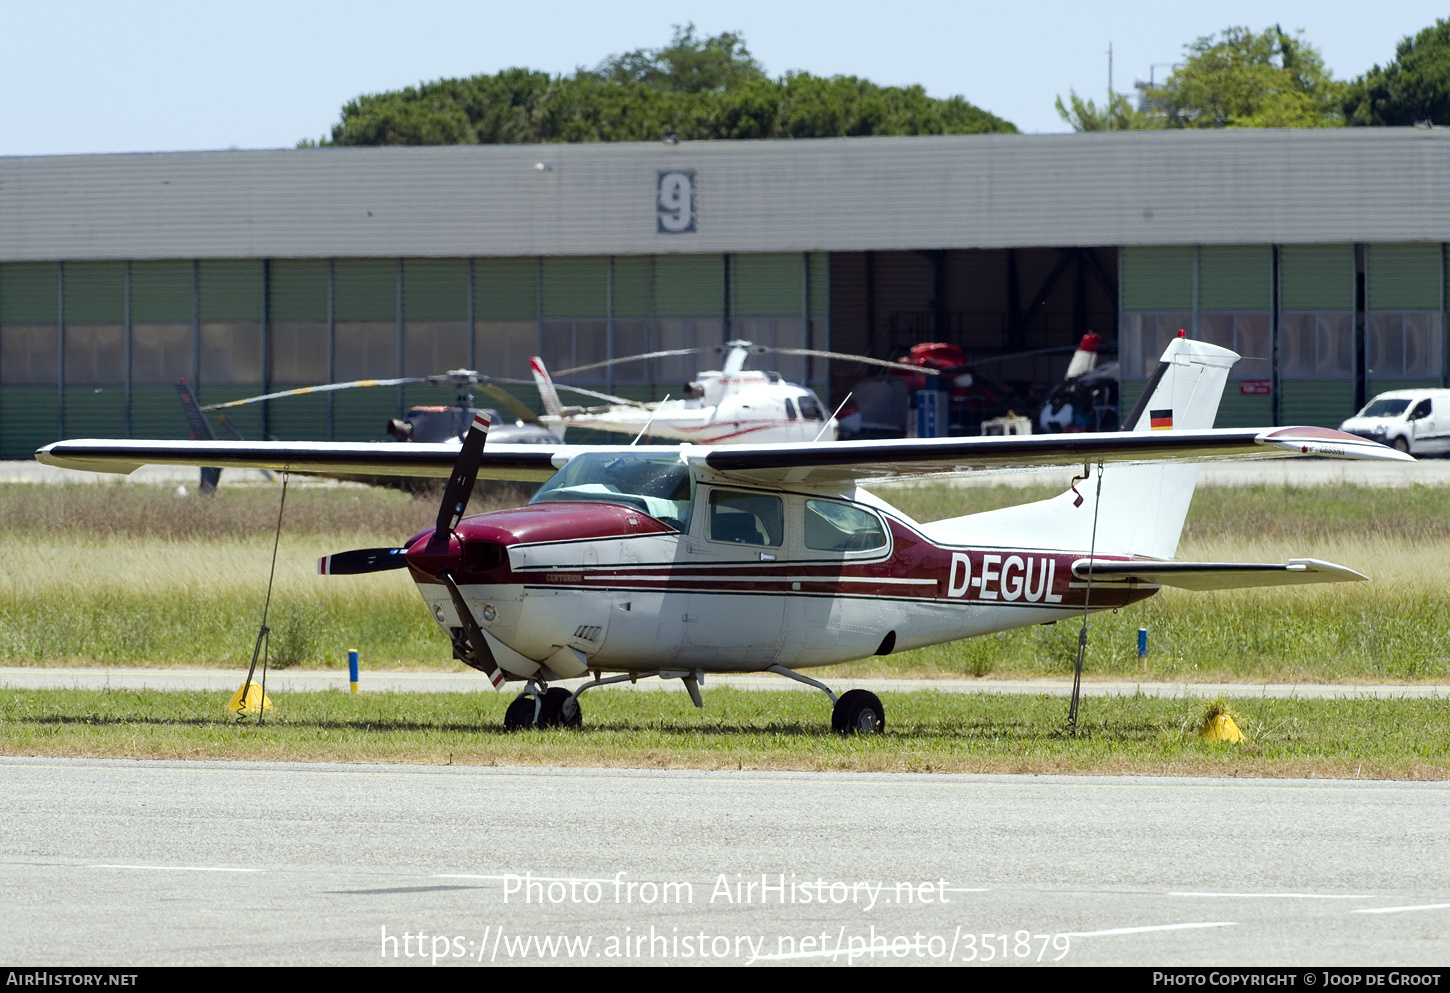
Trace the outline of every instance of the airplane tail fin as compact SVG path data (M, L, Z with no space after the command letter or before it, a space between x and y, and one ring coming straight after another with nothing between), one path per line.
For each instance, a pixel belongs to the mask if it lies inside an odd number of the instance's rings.
M1123 554L1162 560L1173 559L1200 469L1194 464L1109 465L1103 469L1099 502L1097 468L1063 495L1043 501L937 523L938 533L949 540L998 541L1004 531L1034 536L1044 547L1094 549L1100 554ZM1225 348L1179 336L1170 343L1136 405L1122 421L1124 431L1212 429L1230 368L1240 356Z
M563 407L551 378L547 372L541 358L535 356L530 359L530 368L541 398L546 413L554 417L563 417Z

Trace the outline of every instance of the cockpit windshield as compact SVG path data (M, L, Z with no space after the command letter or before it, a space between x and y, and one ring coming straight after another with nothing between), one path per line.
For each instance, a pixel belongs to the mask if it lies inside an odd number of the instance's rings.
M663 455L606 453L582 453L572 460L536 492L530 503L577 501L613 503L635 508L681 531L687 530L694 493L695 478L678 454Z

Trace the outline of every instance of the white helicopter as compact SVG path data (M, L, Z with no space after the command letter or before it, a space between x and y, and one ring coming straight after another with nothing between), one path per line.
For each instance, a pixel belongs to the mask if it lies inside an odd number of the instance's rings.
M487 418L477 417L463 445L258 442L65 441L40 449L39 461L75 469L126 473L143 464L266 468L275 471L449 476L436 524L395 547L347 551L322 558L322 573L343 576L405 567L457 658L485 673L494 687L521 682L524 689L506 710L506 727L579 726L581 694L597 686L649 676L681 679L698 707L701 685L710 673L768 671L820 688L833 702L832 727L842 733L880 732L887 721L880 699L861 689L838 696L803 670L1126 606L1170 585L1195 590L1361 580L1351 569L1307 558L1273 563L1182 562L1173 560L1201 461L1286 455L1412 461L1410 457L1366 439L1323 428L1212 429L1235 352L1181 337L1171 342L1122 432L709 447L487 445ZM872 479L1081 467L1087 484L1043 501L923 525L865 490ZM465 517L469 496L477 477L546 481L526 507ZM590 673L573 691L551 684Z
M551 377L539 356L531 359L531 368L546 414L541 420L562 435L570 426L705 445L835 442L838 428L835 415L827 413L812 389L785 381L779 373L743 369L751 353L772 352L791 355L842 359L900 370L902 364L863 356L813 349L759 346L744 340L732 340L723 345L726 354L721 369L702 372L684 386L680 398L645 404L583 390L577 391L611 401L608 405L588 407L562 405ZM557 375L565 376L622 363L705 352L709 347L650 352L562 370Z

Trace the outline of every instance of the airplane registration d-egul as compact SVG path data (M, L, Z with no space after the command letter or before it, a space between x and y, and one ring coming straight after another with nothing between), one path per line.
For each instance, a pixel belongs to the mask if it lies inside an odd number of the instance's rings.
M1170 586L1200 590L1364 579L1347 568L1306 558L1277 564L1174 561L1201 461L1292 455L1394 460L1410 458L1366 439L1322 428L1211 429L1235 352L1179 337L1170 344L1122 433L703 447L486 446L487 420L477 419L463 445L81 441L54 443L36 454L42 462L79 469L128 472L143 464L266 468L274 471L449 476L436 525L394 548L347 551L321 559L321 572L343 576L406 567L458 659L487 674L494 686L524 682L504 721L507 727L580 725L579 696L589 688L644 676L681 679L698 707L706 674L770 671L820 688L833 700L832 727L842 733L881 731L886 717L879 698L860 689L839 696L800 671L1125 606ZM1049 468L1080 468L1089 481L1048 500L925 524L916 522L862 487L876 479ZM545 481L526 507L464 517L474 480L478 477ZM572 692L551 683L592 674Z

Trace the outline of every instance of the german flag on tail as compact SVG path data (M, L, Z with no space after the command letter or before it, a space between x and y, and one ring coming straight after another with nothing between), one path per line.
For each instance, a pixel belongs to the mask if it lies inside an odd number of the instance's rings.
M1162 430L1173 430L1173 413L1172 409L1164 409L1162 410L1150 410L1150 428L1155 431Z

